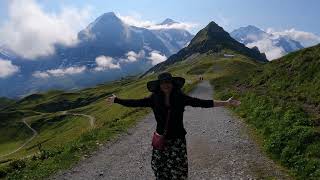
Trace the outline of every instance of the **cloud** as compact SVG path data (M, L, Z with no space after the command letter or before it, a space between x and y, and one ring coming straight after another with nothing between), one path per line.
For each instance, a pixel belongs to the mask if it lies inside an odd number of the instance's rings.
M276 44L280 41L277 39L282 38L294 40L300 43L302 46L307 47L315 45L319 43L320 43L320 37L310 32L298 31L294 29L290 29L281 31L276 31L272 28L268 28L268 29L264 31L267 33L257 35L255 34L250 34L244 39L249 40L254 42L246 44L247 47L251 48L255 46L259 48L260 51L265 53L267 57L268 60L273 60L281 57L287 54L287 53L283 47L278 47L280 46ZM298 48L293 46L296 46L292 44L293 48Z
M138 15L130 16L123 16L119 14L117 14L117 18L118 16L121 20L127 24L138 27L148 27L154 25L155 23L151 21L143 20Z
M149 53L149 57L147 59L151 60L152 65L155 65L162 62L166 60L168 58L164 55L161 55L159 51L151 51L153 52Z
M49 73L45 72L37 71L33 73L32 76L38 78L44 79L45 78L49 78L50 77Z
M95 69L97 71L101 71L109 69L120 69L120 65L119 62L116 64L113 63L113 59L112 57L104 56L99 56L95 59L97 66Z
M129 62L135 62L140 59L143 58L144 58L145 54L145 52L146 51L142 50L138 53L133 52L135 51L130 51L127 53L126 53L125 57L126 55L126 59L121 59L121 61L127 62L131 63Z
M153 25L145 28L147 28L152 30L167 29L178 29L189 30L197 26L196 24L188 23L172 23L174 24L166 25L168 24L164 25Z
M280 31L275 31L274 29L270 28L266 30L268 31L266 32L273 34L273 35L284 36L299 42L305 47L307 47L315 45L320 43L320 37L312 33L303 31L300 31L293 28L291 29Z
M43 71L37 71L33 73L33 76L37 78L42 78L57 77L61 77L67 75L73 75L83 73L86 69L86 67L84 66L81 66L77 67L72 67L64 68L54 69Z
M198 26L199 25L195 23L183 22L175 23L168 25L160 25L152 21L144 20L143 21L139 15L129 16L123 16L119 14L116 15L125 23L132 26L141 27L153 30L166 29L179 29L190 30Z
M2 59L0 57L0 78L5 78L10 76L18 72L19 72L20 68L17 66L12 64L12 62L8 60Z
M246 46L250 48L255 47L255 46L259 48L260 51L265 53L267 57L268 60L273 60L281 57L285 55L286 53L284 49L280 47L277 47L272 40L273 39L265 38L260 40L259 40L255 42L247 44Z
M63 7L59 13L53 13L47 12L34 0L12 0L8 2L8 19L4 22L0 28L0 40L4 45L22 57L30 59L34 59L38 57L53 54L55 51L54 44L60 44L70 46L74 45L78 42L77 35L78 30L83 27L88 19L90 8L79 9L68 7Z

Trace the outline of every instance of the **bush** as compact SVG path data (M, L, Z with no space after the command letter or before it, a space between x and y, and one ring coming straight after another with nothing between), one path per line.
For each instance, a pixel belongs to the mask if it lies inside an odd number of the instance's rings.
M7 169L4 167L0 167L0 178L4 178L7 174Z
M319 174L320 162L320 155L319 151L320 147L320 134L312 124L311 118L296 104L288 102L283 102L280 100L276 100L267 96L259 96L254 93L250 92L241 97L242 105L235 111L239 114L246 117L246 121L256 127L258 131L264 138L264 147L269 154L274 158L280 161L284 165L292 169L299 178L307 178L311 177L320 178Z
M20 159L19 160L15 160L9 163L9 168L12 170L20 170L26 167L26 162L24 160Z

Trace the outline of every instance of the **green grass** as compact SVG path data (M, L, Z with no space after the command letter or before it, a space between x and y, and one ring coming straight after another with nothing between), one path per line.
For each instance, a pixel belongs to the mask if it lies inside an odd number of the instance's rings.
M16 101L14 100L3 97L0 97L0 111L3 107L4 108L14 103Z
M234 63L232 66L238 66L239 68L230 68L230 73L223 77L212 78L211 83L215 86L216 98L220 98L224 99L228 97L233 96L240 99L242 103L239 108L232 109L241 117L254 128L262 140L263 148L269 156L282 165L290 169L293 176L299 179L320 179L320 136L319 117L320 91L317 90L320 88L320 60L320 46L311 47L288 55L280 59L262 66L258 66L254 68L250 67L245 68L245 64ZM250 72L239 76L239 70Z

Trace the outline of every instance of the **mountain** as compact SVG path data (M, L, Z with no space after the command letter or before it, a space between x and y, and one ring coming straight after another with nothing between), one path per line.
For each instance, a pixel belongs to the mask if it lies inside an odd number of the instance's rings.
M178 22L175 21L169 18L166 19L162 22L157 25L170 25L178 23Z
M250 48L254 47L254 46L258 47L260 51L266 53L267 56L269 60L275 59L280 57L291 52L304 48L298 41L296 41L284 36L274 35L266 32L254 26L250 25L245 27L241 27L231 32L230 35L239 42L244 44Z
M260 53L256 48L251 49L240 43L232 38L223 28L219 26L214 22L210 22L205 28L199 31L196 35L191 41L189 45L178 52L178 53L171 56L165 61L156 65L143 74L144 75L150 72L157 72L163 70L167 66L183 60L192 55L198 53L205 53L209 51L216 52L220 52L225 49L233 51L251 58L258 61L263 62L267 62L265 55Z
M98 52L94 52L90 51L91 54L105 54L112 57L121 57L129 51L133 51L138 52L141 50L149 50L145 48L147 45L149 49L160 51L166 55L169 55L169 51L167 47L162 43L157 36L147 29L143 28L139 28L130 26L124 23L113 13L106 13L98 18L85 29L80 32L78 36L81 42L79 46L82 50L89 50L91 48L100 51ZM75 55L79 54L77 52Z
M231 37L232 37L241 43L246 44L252 43L258 40L258 39L262 39L270 35L260 29L254 26L250 25L246 27L240 27L240 28L235 30L230 33Z
M24 59L14 56L8 56L13 53L0 46L0 58L9 60L16 66L20 67L18 73L9 77L0 79L0 96L5 96L15 98L50 89L77 89L95 85L107 81L118 79L125 76L137 74L145 71L153 66L150 53L155 52L164 57L168 57L182 48L194 37L188 31L181 29L162 28L154 29L150 29L131 26L125 23L112 12L109 12L102 15L78 33L78 42L75 46L67 47L59 44L55 45L55 53L51 55L37 58L32 60ZM167 27L179 23L170 19L166 19L160 24ZM104 55L107 59L101 59L101 68L95 59Z
M178 51L188 45L188 44L192 39L194 36L188 32L189 31L183 29L167 28L161 28L163 29L152 30L152 31L165 45L169 50L170 51L170 55L173 54L177 53ZM163 21L164 22L157 24L165 27L174 26L174 24L179 24L179 23L171 19L168 18Z

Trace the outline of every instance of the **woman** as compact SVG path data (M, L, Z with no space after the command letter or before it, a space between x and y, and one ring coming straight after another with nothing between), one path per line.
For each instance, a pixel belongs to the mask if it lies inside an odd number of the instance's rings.
M166 144L163 150L153 147L151 165L157 180L187 179L188 175L188 165L186 143L186 137L185 139L186 132L183 125L183 114L185 106L199 107L206 108L230 105L236 106L240 104L240 102L231 98L226 101L210 100L206 100L200 99L186 95L181 90L185 82L185 79L181 77L172 77L171 73L166 72L159 75L157 80L151 81L147 83L147 88L152 94L148 97L140 99L120 99L114 95L108 98L107 99L108 104L117 103L129 107L151 107L154 113L157 122L156 133L164 135Z

